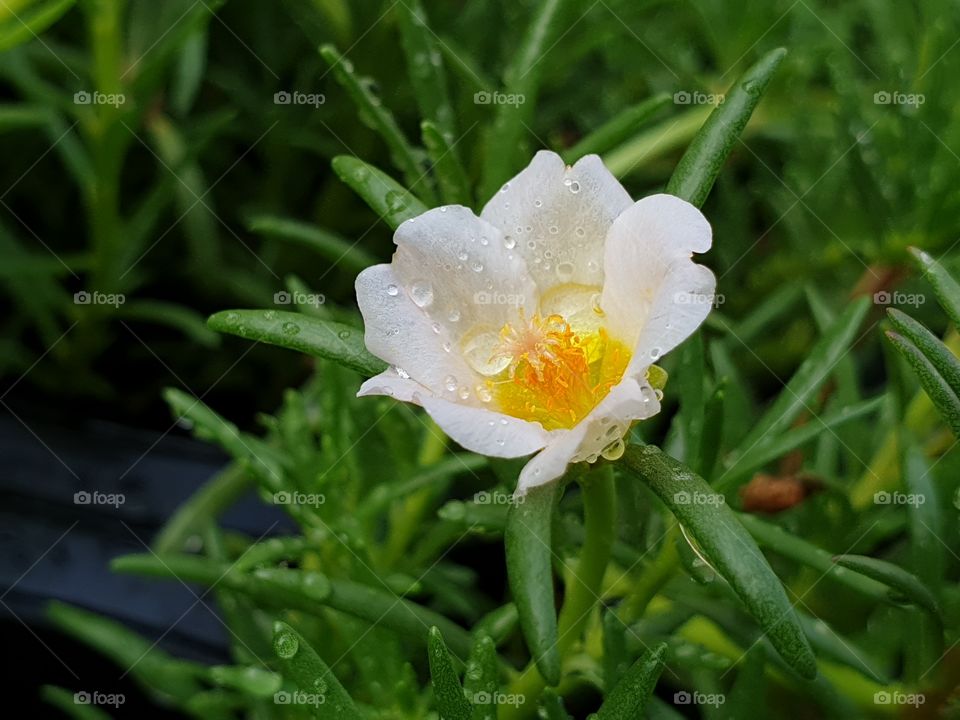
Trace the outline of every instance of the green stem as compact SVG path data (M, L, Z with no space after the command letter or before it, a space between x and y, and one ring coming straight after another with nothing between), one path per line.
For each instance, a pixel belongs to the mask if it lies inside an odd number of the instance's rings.
M675 541L679 526L674 525L668 532L656 558L645 570L639 579L632 592L624 601L619 614L622 621L626 624L634 622L642 617L651 601L665 584L672 576L679 564L679 556Z
M581 482L585 518L584 527L584 541L575 568L568 568L565 598L558 619L558 648L562 659L566 657L579 639L593 609L601 595L603 577L610 558L616 531L616 509L612 465L605 465L582 477ZM511 686L510 692L526 698L524 703L512 706L500 706L498 716L502 720L519 720L536 712L536 700L547 686L532 661Z

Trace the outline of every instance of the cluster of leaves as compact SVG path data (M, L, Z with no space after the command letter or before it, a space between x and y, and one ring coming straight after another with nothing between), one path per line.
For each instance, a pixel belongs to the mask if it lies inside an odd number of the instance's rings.
M234 462L177 512L147 554L117 558L114 569L201 585L216 598L230 635L233 665L209 668L173 658L114 624L57 604L50 613L54 623L114 659L158 698L195 717L479 718L566 717L596 711L598 718L679 717L670 693L687 689L724 702L699 706L706 716L763 717L774 707L831 718L860 717L877 711L879 694L922 694L929 708L948 709L959 674L951 649L960 628L956 514L945 500L957 490L957 455L930 399L891 352L887 373L900 379L870 397L858 361L877 346L863 297L837 311L812 284L796 292L772 294L737 322L715 313L708 327L666 360L674 406L636 429L621 462L574 468L564 482L529 493L523 504L510 501L518 465L455 451L422 413L388 399L355 399L358 383L384 366L364 348L357 316L347 309L305 304L294 311L229 310L209 318L213 329L315 356L317 372L303 388L289 391L260 436L242 430L196 398L171 390L165 397L180 421L228 452ZM524 94L530 107L498 109L485 137L479 174L470 170L453 137L442 50L417 2L402 2L400 28L423 121L423 149L408 143L398 123L337 51L325 46L320 54L388 148L402 182L353 156L333 159L337 175L392 228L433 203L482 199L522 163L523 125L534 113L539 86L538 57L555 40L570 3L548 0L540 5L503 74L504 92ZM746 71L695 134L667 185L668 191L701 205L784 55L775 49ZM775 399L766 403L737 358L796 312L801 300L820 332ZM223 531L216 518L250 487L289 514L299 533L263 539ZM566 152L571 157L616 146L648 119L656 100L626 110ZM934 371L919 375L925 389L938 379L956 402L954 360L919 331L905 335ZM758 479L761 489L781 482L805 496L781 505L774 521L752 512ZM330 238L309 226L269 217L260 226L323 246ZM500 560L483 562L503 540L509 594L493 580ZM950 395L930 393L952 424ZM342 248L355 269L369 259ZM903 492L923 502L882 502ZM935 285L952 312L952 288ZM50 699L66 708L61 691L50 689Z

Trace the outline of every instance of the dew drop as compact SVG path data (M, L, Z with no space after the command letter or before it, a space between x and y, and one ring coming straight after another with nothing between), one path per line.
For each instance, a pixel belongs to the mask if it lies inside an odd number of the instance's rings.
M474 262L470 267L474 270L473 271L478 273L483 271L484 265L480 262Z
M569 262L562 262L556 265L556 273L559 279L566 281L572 277L575 269L573 264Z
M351 334L352 333L348 330L342 330L338 332L338 338L342 340L346 340L350 338Z
M297 655L299 648L299 642L293 634L286 632L282 632L277 635L274 640L274 649L278 656L285 659L291 659Z
M430 284L426 282L415 282L410 291L412 300L418 307L423 308L427 307L432 304L434 297L434 293Z
M439 334L441 331L441 326L439 323L435 322L431 325L432 329L435 334Z
M655 347L650 349L649 356L654 361L660 357L661 353L661 349L659 347Z
M488 403L492 401L492 394L490 390L487 386L483 385L477 385L475 389L476 396L482 401L480 402ZM492 426L494 423L492 420L488 423Z
M576 181L572 181L569 186L569 189L571 193L575 194L579 193L580 189L580 184Z
M236 325L240 321L240 317L239 313L233 312L228 312L224 317L226 324L231 325Z
M283 334L288 335L294 335L298 334L301 330L300 326L294 323L290 322L284 322L281 328Z
M399 288L394 284L389 284L386 289L387 294L393 297L397 296L399 292Z
M508 250L512 250L516 245L516 239L509 235L504 237L503 244Z
M452 392L457 389L457 379L452 375L448 375L444 380L444 385L447 390Z
M268 310L263 313L264 320L273 321L276 317L276 312L273 310Z
M457 322L461 319L461 314L458 309L454 308L455 309L451 309L448 315L449 322Z
M461 400L467 400L470 396L470 389L466 386L461 386L458 391L458 395Z
M464 358L473 369L480 374L487 377L496 375L506 368L510 362L510 357L498 354L501 339L498 331L488 327L481 326L469 332L462 341L461 347Z

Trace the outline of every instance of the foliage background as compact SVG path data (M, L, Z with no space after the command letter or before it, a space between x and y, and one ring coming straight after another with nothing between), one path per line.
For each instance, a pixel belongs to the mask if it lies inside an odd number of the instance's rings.
M339 504L324 507L324 522L341 522L358 543L383 542L382 550L317 550L333 576L357 578L356 552L380 574L417 577L444 549L426 540L465 527L462 501L496 481L489 467L461 477L449 472L415 509L397 500L379 516L351 524L362 497L416 476L417 466L443 458L410 410L350 401L358 377L330 364L317 365L289 352L212 332L204 317L228 307L276 307L274 293L299 288L325 296L324 315L355 324L353 286L357 265L390 257L392 231L330 168L334 156L354 155L409 185L394 165L395 155L354 104L316 47L331 43L346 55L410 140L419 144L422 110L399 28L404 2L154 0L55 2L6 1L0 5L0 215L3 406L28 427L38 419L68 425L80 418L108 419L161 434L170 427L163 389L175 385L287 458L276 473L305 488L344 488ZM925 281L913 274L905 248L918 245L956 269L960 167L958 7L944 0L913 3L794 1L757 3L590 0L561 3L555 31L535 64L540 90L523 107L522 145L504 161L518 171L537 147L565 150L628 106L663 93L722 93L756 60L780 45L790 51L703 207L717 238L708 258L725 299L705 334L708 392L727 377L722 450L732 451L853 296L895 291L923 299L904 309L942 335L948 325ZM947 607L956 607L956 454L951 436L915 397L916 382L883 346L882 308L875 302L829 382L834 389L810 400L817 413L883 396L883 410L813 439L797 454L763 466L775 474L812 473L829 488L771 520L821 548L882 556L923 575L906 510L870 507L855 499L902 486L887 440L906 416L936 487L933 582ZM478 209L489 195L483 164L496 108L475 102L476 92L503 90L502 76L543 2L425 2L454 106L456 144ZM774 568L803 601L897 682L918 683L909 625L896 622L903 610L867 605L793 560L771 553ZM661 190L711 108L673 100L602 154L635 198ZM502 563L486 556L499 543L470 535L416 599L469 625L506 600ZM669 411L642 429L645 438L683 456L683 414L668 391ZM678 687L721 687L732 678L698 655ZM770 694L787 693L793 718L823 713L828 702L770 681ZM657 553L659 507L638 516L634 550ZM221 421L194 417L187 423L249 465L248 449L223 441ZM407 660L424 679L424 658L392 644L378 672L395 672ZM119 107L76 104L75 93L98 91L126 96ZM275 104L274 94L282 91L323 94L319 107ZM350 663L351 690L371 701L361 654ZM324 230L298 241L277 230L277 217ZM124 294L122 306L77 304L77 292ZM955 654L946 654L947 674L929 697L945 698L957 676ZM432 704L422 682L411 683L411 718ZM386 425L354 449L352 439L381 419ZM587 690L571 707L589 710L598 693ZM679 351L666 365L682 387ZM181 410L194 407L167 391L166 400ZM515 635L508 653L522 659L523 647ZM922 102L883 102L898 95L922 97ZM51 13L42 23L31 14L38 7ZM237 537L223 557L241 554ZM581 512L574 492L566 511ZM428 192L429 174L412 189ZM841 695L861 692L839 681Z

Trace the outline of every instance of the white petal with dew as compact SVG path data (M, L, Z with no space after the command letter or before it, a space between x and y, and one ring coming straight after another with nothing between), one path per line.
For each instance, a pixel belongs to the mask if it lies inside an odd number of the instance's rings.
M442 327L436 333L431 321L412 300L404 289L390 265L380 264L363 270L357 277L356 288L358 303L365 325L364 343L371 353L401 370L437 395L446 393L452 397L461 383L471 386L480 380L469 367L458 352L448 352L443 348L452 344L452 340ZM453 391L449 390L449 378L457 378Z
M635 349L627 374L637 374L688 337L706 317L713 305L716 282L711 270L692 261L692 253L710 250L712 234L710 225L698 209L689 203L670 195L660 194L641 199L616 219L608 235L604 255L605 279L601 300L607 326L613 336Z
M488 456L510 458L528 455L544 447L553 437L540 424L505 415L491 410L467 406L432 396L421 396L419 402L442 430L465 449Z
M632 203L629 195L596 155L587 155L569 169L558 154L540 150L526 168L506 184L484 207L480 217L498 228L506 240L506 244L522 256L541 293L545 293L553 286L570 283L589 286L601 286L603 279L603 244L612 223Z

